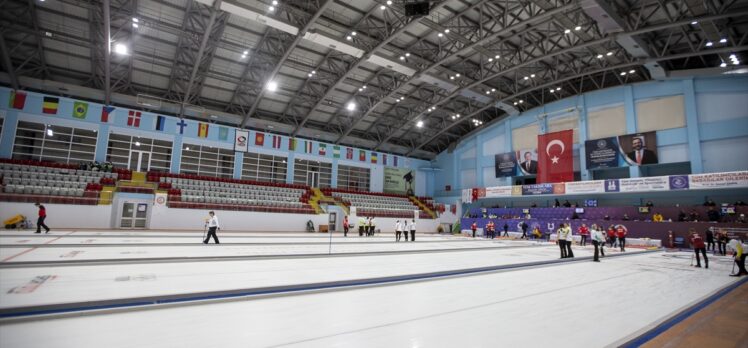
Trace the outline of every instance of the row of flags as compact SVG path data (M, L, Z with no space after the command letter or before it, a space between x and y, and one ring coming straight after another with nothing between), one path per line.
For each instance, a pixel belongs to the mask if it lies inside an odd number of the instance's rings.
M59 110L60 97L43 96L42 110L44 114L56 115ZM11 91L9 103L10 108L22 110L26 106L27 94L22 91ZM288 144L288 151L295 151L303 140L303 152L309 154L313 153L313 141L290 138ZM84 119L88 118L89 104L81 101L74 101L72 117L79 119ZM142 111L128 110L126 123L128 127L141 128ZM108 123L113 122L115 106L103 106L100 117L101 123ZM154 130L164 132L170 119L161 115L156 115ZM202 138L207 138L211 129L211 124L198 122L197 137ZM229 140L229 127L213 125L213 128L218 127L218 140ZM272 141L269 146L280 150L282 137L278 135L269 135ZM255 135L255 146L265 146L265 134L258 131ZM179 134L184 134L188 126L184 119L180 119L176 124ZM331 145L333 158L341 158L341 146ZM318 155L327 156L327 144L318 143ZM346 147L345 158L353 161L355 149ZM366 163L366 150L358 150L358 160ZM370 159L371 163L376 164L380 160L377 152L371 152ZM388 166L388 154L382 154L382 163ZM392 156L393 165L398 167L398 156Z

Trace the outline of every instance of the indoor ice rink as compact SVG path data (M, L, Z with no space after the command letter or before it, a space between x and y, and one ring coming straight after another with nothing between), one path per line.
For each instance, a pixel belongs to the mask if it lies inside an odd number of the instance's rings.
M748 66L748 1L488 0L0 0L0 261L0 347L721 347L748 347L748 273L744 267L748 248Z

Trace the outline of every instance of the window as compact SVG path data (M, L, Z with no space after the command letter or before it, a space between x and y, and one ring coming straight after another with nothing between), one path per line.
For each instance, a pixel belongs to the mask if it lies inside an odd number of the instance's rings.
M342 165L338 165L338 175L337 184L338 188L344 188L363 191L369 191L370 185L370 169L358 167Z
M60 126L54 126L31 122L19 121L14 142L12 158L20 159L66 163L94 162L97 138L97 131Z
M287 165L287 157L253 153L245 153L242 169L242 179L254 180L258 181L278 183L286 183Z
M150 164L148 170L168 172L170 170L172 151L172 142L170 141L153 139L142 137L110 133L107 151L107 161L119 167L129 168L131 151L140 151L150 153Z
M216 177L233 178L235 154L233 150L219 148L215 147L198 145L184 144L182 150L181 164L180 173L202 175Z
M298 184L314 186L322 188L331 186L332 168L332 164L330 163L311 160L295 159L294 166L294 184ZM315 175L317 179L317 185L311 181Z

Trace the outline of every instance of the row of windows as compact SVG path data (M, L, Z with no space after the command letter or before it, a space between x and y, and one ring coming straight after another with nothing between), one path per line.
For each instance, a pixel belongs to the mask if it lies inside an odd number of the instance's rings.
M370 169L366 168L342 165L338 165L338 176L337 180L338 188L344 188L358 190L369 190L370 184Z
M13 149L13 158L68 163L90 162L94 160L96 148L97 132L93 130L47 125L33 122L19 121ZM172 141L112 133L111 132L107 146L107 160L116 166L141 171L169 171L172 159ZM230 178L233 177L235 154L233 150L206 146L185 144L182 149L180 173ZM285 183L288 171L287 157L254 153L246 153L243 160L241 178L266 182ZM330 187L332 179L332 163L301 159L296 159L294 163L293 183L310 185L318 187ZM338 165L338 187L362 190L368 189L370 184L370 170L366 168ZM0 131L1 133L3 119L0 119Z
M94 160L96 148L97 132L92 130L60 126L51 126L39 123L19 121L13 147L12 158L17 159L69 163L90 162Z
M287 167L287 161L286 157L254 153L246 153L243 160L241 178L244 179L267 182L282 183L286 183Z

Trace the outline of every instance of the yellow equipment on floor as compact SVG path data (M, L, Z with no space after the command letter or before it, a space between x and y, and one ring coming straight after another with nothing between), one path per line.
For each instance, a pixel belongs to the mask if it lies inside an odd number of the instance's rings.
M23 223L24 223L26 219L23 215L19 214L18 214L4 221L4 226L7 228L15 228L19 226Z

